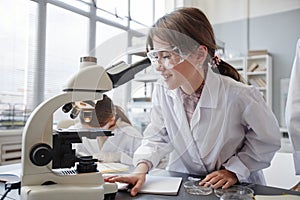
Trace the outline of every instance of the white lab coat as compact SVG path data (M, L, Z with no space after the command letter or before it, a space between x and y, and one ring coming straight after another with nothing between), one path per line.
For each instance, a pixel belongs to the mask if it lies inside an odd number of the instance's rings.
M296 175L300 175L300 38L297 43L296 49L296 53L291 73L289 87L287 100L286 107L286 112L285 114L286 118L286 122L290 139L291 143L292 143L293 153L294 163Z
M240 182L249 182L265 184L264 178L261 169L268 167L275 153L280 147L280 140L281 136L277 120L271 110L266 104L262 96L258 90L251 86L237 82L228 77L214 73L211 69L208 69L206 82L200 99L193 115L189 126L178 89L172 90L168 90L162 83L158 83L153 92L153 108L151 112L151 122L144 132L144 139L141 146L136 151L134 157L134 164L136 164L142 159L149 160L155 166L164 155L171 151L167 168L169 170L192 174L204 175L216 170L221 169L222 166L231 171L235 172Z
M107 162L120 162L126 164L132 164L132 158L135 151L140 145L142 140L142 135L137 129L130 125L118 119L116 123L116 128L113 130L114 136L111 136L106 139L102 147L99 146L97 139L90 139L83 137L82 140L82 144L76 145L76 150L79 155L92 155Z

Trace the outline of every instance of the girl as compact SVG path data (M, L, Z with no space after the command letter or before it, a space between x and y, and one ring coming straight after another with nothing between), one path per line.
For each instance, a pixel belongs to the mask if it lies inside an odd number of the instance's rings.
M239 75L235 69L215 56L216 44L212 27L205 15L197 8L182 8L164 16L157 21L150 30L147 39L147 55L158 72L162 75L163 81L159 82L153 92L153 108L151 114L151 122L144 133L144 140L135 153L134 160L136 171L130 175L115 177L108 177L105 181L114 182L126 182L134 185L131 191L131 195L135 196L145 182L146 173L157 164L164 155L170 153L167 169L174 171L192 174L206 175L205 179L199 183L210 182L214 188L227 188L238 182L248 182L265 184L262 169L269 166L274 154L280 147L280 141L281 135L276 118L258 90L251 86L241 83Z

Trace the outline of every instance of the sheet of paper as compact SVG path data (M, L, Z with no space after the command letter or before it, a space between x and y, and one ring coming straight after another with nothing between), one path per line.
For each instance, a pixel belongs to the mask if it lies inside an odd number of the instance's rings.
M180 185L182 181L182 177L173 177L157 176L147 175L145 184L144 185L140 191L140 193L158 194L167 195L177 195L178 191L179 191Z
M179 190L182 179L181 177L171 177L159 176L147 175L145 184L144 184L139 193L155 194L168 195L177 195L177 194ZM121 190L128 190L128 184L126 183L121 183L117 182L118 189ZM116 174L106 174L103 176L118 175Z
M292 195L255 195L255 200L284 200L282 199L287 200L300 200L300 196Z

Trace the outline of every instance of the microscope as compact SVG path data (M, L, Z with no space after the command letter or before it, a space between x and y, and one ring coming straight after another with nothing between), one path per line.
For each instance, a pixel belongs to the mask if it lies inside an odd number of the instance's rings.
M45 199L58 200L73 200L92 199L90 200L114 199L117 189L117 184L104 182L101 172L97 171L97 165L92 157L77 157L74 149L72 149L72 143L81 143L80 135L90 138L95 138L98 136L109 136L113 135L112 131L99 129L89 130L73 130L63 129L53 130L53 115L56 110L61 108L66 112L71 111L71 119L77 116L78 112L74 111L75 102L91 102L102 99L104 93L125 83L133 79L136 73L150 66L150 61L147 57L136 63L129 65L122 61L105 69L101 66L97 65L93 57L84 57L86 65L81 67L79 71L69 80L64 88L62 93L43 102L32 112L23 130L22 147L21 197L21 199L27 200L41 200Z

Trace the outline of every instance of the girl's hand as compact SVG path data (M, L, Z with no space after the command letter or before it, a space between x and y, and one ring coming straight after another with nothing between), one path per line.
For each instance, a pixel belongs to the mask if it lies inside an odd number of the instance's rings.
M109 182L114 182L127 183L133 186L130 192L130 193L132 196L136 196L144 184L146 179L146 175L149 169L148 168L147 164L143 163L140 163L132 174L125 175L119 176L121 175L116 176L112 176L104 178L104 181Z
M114 182L127 183L133 186L133 187L130 192L130 194L135 197L140 190L145 182L146 178L146 174L144 173L135 173L133 174L124 175L120 176L121 175L115 176L106 177L105 176L104 181L109 182Z
M199 185L203 186L207 182L209 182L212 186L215 189L221 187L224 189L228 188L234 184L237 183L238 180L236 174L228 170L224 169L216 171L215 171L207 175L199 184Z

